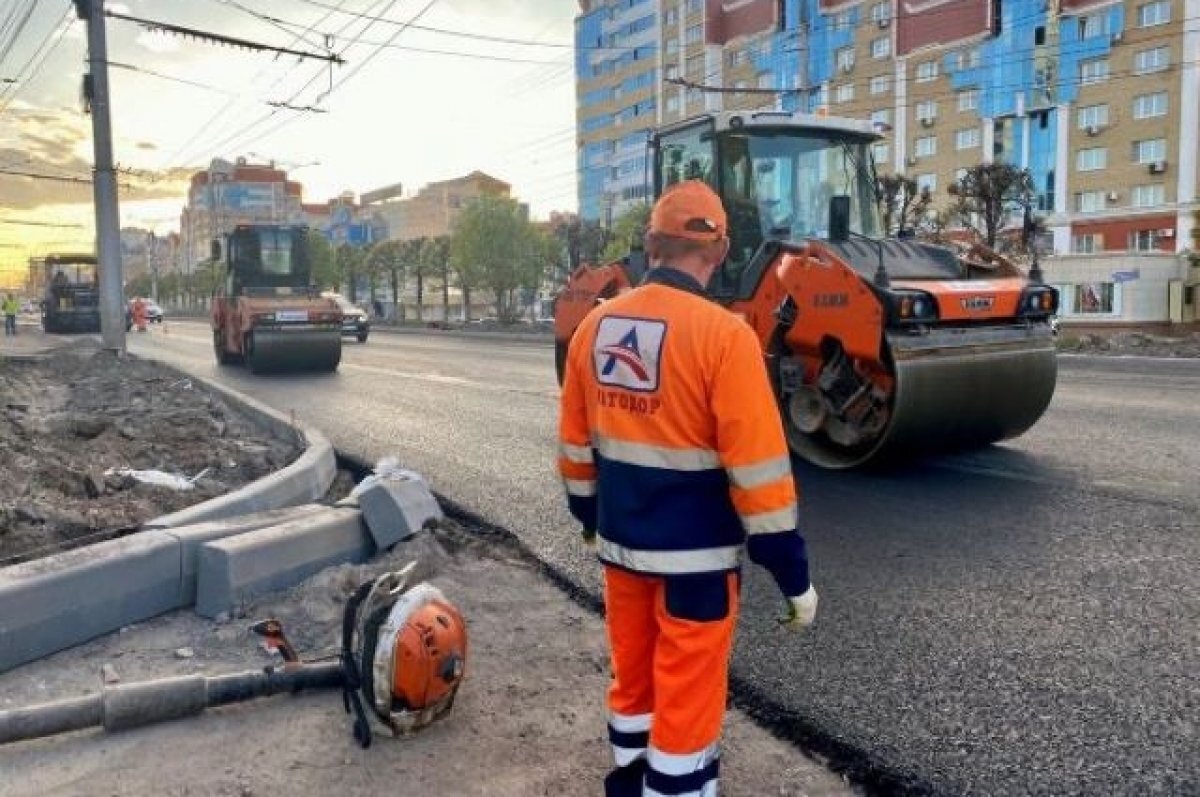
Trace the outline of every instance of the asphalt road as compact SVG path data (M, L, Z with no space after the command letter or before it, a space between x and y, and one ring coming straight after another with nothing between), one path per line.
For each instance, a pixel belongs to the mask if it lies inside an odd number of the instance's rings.
M817 627L793 638L773 627L779 601L763 572L749 573L735 667L740 695L776 728L833 759L879 790L984 795L1022 794L1087 795L1200 794L1200 394L1200 362L1062 358L1056 398L1044 419L1023 438L973 453L885 472L831 473L797 465L805 503L802 514L822 603ZM579 543L552 470L557 397L550 349L544 345L419 335L375 335L365 347L348 342L341 370L332 376L253 377L239 369L214 366L206 327L176 323L130 343L133 350L230 385L317 425L345 452L370 460L392 453L429 477L436 490L517 533L539 556L591 592L597 588L597 567Z

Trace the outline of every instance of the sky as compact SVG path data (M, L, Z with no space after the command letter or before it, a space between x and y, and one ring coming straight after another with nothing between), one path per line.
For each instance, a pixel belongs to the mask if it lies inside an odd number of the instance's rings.
M340 53L345 65L238 49L148 31L134 23L110 18L107 23L115 159L121 169L121 223L165 233L177 228L189 177L215 157L273 160L303 184L305 202L322 202L347 190L356 194L400 182L409 194L429 182L461 176L478 169L512 184L514 196L530 204L535 219L575 207L574 102L572 27L578 4L564 0L106 0L107 10L296 50ZM0 169L88 178L92 162L91 117L81 112L80 87L86 59L86 33L69 0L39 0L19 36L5 52L4 21L19 21L29 0L0 0ZM0 272L23 269L26 258L75 243L90 249L94 234L90 185L0 175ZM550 45L510 44L471 37L505 38ZM269 103L318 108L324 112L296 112ZM465 35L456 35L402 26L415 18L415 24Z

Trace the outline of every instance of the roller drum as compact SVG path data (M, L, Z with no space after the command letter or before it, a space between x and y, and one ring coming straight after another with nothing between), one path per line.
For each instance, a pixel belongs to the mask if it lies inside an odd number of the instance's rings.
M790 443L798 455L825 468L846 468L903 457L912 457L983 446L1020 435L1033 426L1047 409L1055 388L1057 363L1052 334L1041 326L938 330L919 335L889 334L886 339L896 381L885 429L874 439L856 446L838 445L823 432L803 435L792 423L786 424Z
M336 327L257 327L247 336L245 359L252 373L292 371L335 371L340 362L342 347L340 329Z

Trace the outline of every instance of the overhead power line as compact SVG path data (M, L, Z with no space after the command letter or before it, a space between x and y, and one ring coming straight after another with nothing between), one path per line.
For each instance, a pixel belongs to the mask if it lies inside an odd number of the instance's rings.
M36 220L14 219L0 219L0 224L56 228L83 228L82 224L67 224L37 221Z
M60 176L10 169L0 169L0 175L5 175L23 177L39 180L62 182L66 183L92 185L93 180L89 178Z
M135 23L149 30L162 32L180 36L258 52L272 52L296 56L302 58L327 61L331 63L342 64L346 62L336 53L321 54L264 44L259 42L204 31L188 27L141 18L112 11L105 11L107 17Z

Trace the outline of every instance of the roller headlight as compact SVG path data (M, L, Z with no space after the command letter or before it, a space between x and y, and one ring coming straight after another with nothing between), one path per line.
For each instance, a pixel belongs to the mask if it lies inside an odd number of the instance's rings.
M894 320L901 323L923 323L936 321L938 316L936 302L931 295L918 291L896 291L891 294L892 314Z
M1030 286L1022 296L1020 307L1021 314L1027 316L1042 317L1055 314L1058 309L1058 290L1048 286Z

